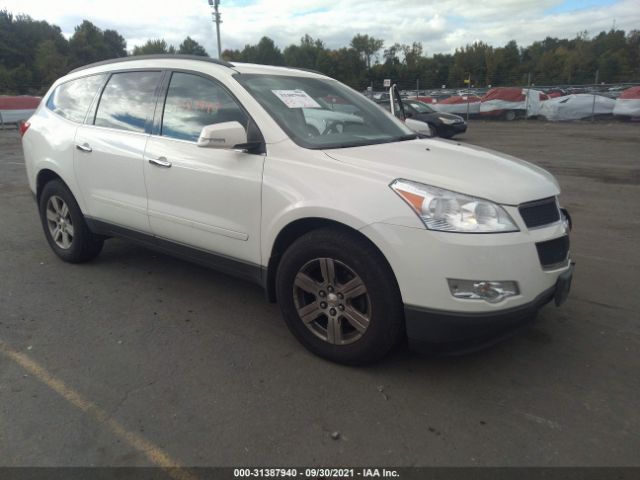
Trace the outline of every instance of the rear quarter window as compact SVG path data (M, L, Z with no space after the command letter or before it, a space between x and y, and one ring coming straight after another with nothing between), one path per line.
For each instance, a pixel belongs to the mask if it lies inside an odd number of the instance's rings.
M68 120L78 123L82 123L95 96L104 83L106 76L105 74L84 77L66 82L58 86L49 97L46 104L48 109Z

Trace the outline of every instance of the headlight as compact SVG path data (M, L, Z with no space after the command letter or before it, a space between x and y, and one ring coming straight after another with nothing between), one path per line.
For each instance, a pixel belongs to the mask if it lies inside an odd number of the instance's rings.
M456 118L438 117L439 120L443 123L449 125L457 123L460 123L460 120Z
M514 232L519 230L507 212L500 206L490 201L403 179L397 179L390 186L418 215L428 229L432 230L452 232L479 233Z

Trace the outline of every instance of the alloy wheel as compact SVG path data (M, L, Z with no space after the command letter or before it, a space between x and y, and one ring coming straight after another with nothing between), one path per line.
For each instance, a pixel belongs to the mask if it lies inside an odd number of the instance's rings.
M311 332L319 338L331 344L344 345L352 343L360 339L368 329L371 317L371 302L366 286L360 276L343 262L330 258L316 258L306 263L295 276L293 288L294 304L300 319Z
M68 206L61 197L53 195L48 200L46 206L46 219L48 228L52 239L59 248L66 250L72 246L74 235L74 228L70 212Z

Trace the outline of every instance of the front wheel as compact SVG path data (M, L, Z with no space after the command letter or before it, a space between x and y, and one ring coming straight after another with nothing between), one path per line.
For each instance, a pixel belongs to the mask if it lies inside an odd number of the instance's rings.
M44 186L39 201L40 216L46 239L52 249L62 260L73 263L85 262L94 258L99 254L103 246L103 238L92 233L87 226L82 213L73 195L63 182L57 180L52 180Z
M338 363L356 365L369 364L385 356L400 340L403 332L404 318L401 298L395 278L383 256L365 239L342 229L329 228L313 231L301 237L285 252L279 266L276 279L277 297L286 323L293 334L307 349L324 358Z

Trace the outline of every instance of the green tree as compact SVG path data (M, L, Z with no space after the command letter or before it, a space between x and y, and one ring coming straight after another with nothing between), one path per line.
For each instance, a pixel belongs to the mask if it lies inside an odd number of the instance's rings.
M582 31L573 38L547 37L522 48L513 40L502 46L490 46L480 41L456 49L454 54L436 54L428 58L419 43L396 43L385 49L383 40L364 34L355 35L348 46L330 49L319 39L304 35L298 43L285 46L283 51L268 37L264 37L254 44L247 44L243 49L225 50L221 58L233 61L250 62L315 69L359 89L373 81L378 85L387 77L407 89L418 80L423 89L443 86L462 87L470 74L474 85L525 85L530 73L532 84L549 84L592 83L598 69L600 82L640 82L640 30L624 31L612 29L592 36ZM103 30L85 19L77 27L68 42L57 26L22 15L14 15L6 10L0 10L0 93L41 93L57 78L72 68L93 62L127 55L125 39L115 30ZM175 53L176 49L162 39L154 39L133 48L133 55ZM206 55L204 48L189 36L178 46L178 53ZM382 52L383 62L378 64L378 55Z
M364 35L358 34L353 37L350 45L363 59L366 63L367 69L371 69L372 58L377 58L377 52L383 48L385 42L381 39L377 39L366 34Z
M109 50L105 42L103 31L87 20L84 20L79 26L75 27L74 33L69 42L70 66L73 68L95 62L110 58Z
M315 40L307 34L301 38L299 45L290 45L284 49L283 54L284 63L289 66L311 69L318 69L318 59L320 55L325 49L324 43L320 40Z
M140 55L163 54L171 54L175 53L175 48L167 43L164 39L151 39L141 46L134 46L133 50L132 55Z
M104 41L107 52L110 58L115 58L127 56L126 43L125 39L116 31L107 29L103 34Z
M261 38L257 45L245 45L244 49L239 54L238 61L271 65L284 65L284 58L282 53L271 38L265 36Z
M68 43L61 33L60 28L43 21L36 21L25 15L19 15L15 16L6 10L0 10L0 56L2 68L2 77L0 81L0 93L8 92L17 93L41 93L48 85L49 79L45 78L45 72L36 67L36 58L39 47L44 42L49 42L55 46L55 50L66 57L68 50Z
M241 62L242 60L242 53L238 50L237 50L226 49L221 52L221 58L226 61L232 62L234 61Z
M183 42L179 45L178 52L180 54L184 54L202 56L207 57L209 56L203 46L189 36L187 36Z
M53 40L45 40L39 44L36 52L34 64L37 73L44 87L52 84L56 79L65 74L68 70L68 57L61 53Z

